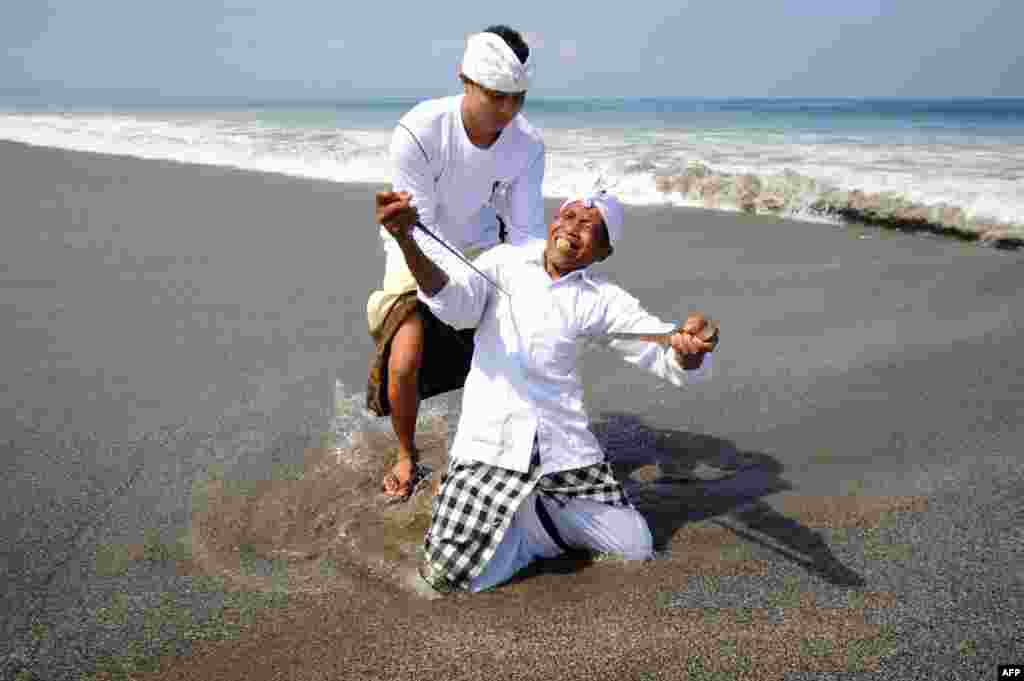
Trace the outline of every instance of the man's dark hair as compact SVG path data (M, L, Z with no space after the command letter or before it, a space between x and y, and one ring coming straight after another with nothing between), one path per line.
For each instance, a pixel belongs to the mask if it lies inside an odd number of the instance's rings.
M599 238L599 245L606 247L610 249L612 248L609 232L606 225L602 219L601 228Z
M529 48L520 33L505 25L495 25L487 28L482 31L493 33L501 37L517 56L521 63L526 63L530 52Z

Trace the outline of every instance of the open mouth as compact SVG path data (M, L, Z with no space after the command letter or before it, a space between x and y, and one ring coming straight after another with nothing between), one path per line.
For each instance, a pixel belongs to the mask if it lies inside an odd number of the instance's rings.
M555 243L556 249L561 253L569 254L576 250L576 245L567 237L563 235L560 235L556 238Z

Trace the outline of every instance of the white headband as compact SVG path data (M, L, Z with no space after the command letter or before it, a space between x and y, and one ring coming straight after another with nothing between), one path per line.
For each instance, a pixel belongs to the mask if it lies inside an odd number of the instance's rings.
M483 32L471 35L468 39L462 65L462 73L471 80L487 88L501 92L516 93L528 90L534 71L530 58L525 64L520 62L518 57L509 45L498 35L490 32Z
M596 207L601 214L612 246L619 247L624 231L624 210L620 202L613 196L603 190L593 193L569 198L561 205L559 212L567 206L578 201L586 208Z

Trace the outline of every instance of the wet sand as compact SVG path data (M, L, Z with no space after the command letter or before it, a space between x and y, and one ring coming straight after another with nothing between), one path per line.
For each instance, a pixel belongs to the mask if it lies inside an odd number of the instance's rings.
M1021 466L1019 340L1024 256L937 238L683 209L629 208L629 237L605 266L653 312L672 319L701 308L721 320L723 335L713 384L681 392L604 354L587 355L584 368L597 432L655 533L662 557L643 566L577 558L551 562L494 593L426 602L387 571L410 557L383 545L332 563L307 551L305 571L266 559L277 547L241 540L236 564L217 574L195 549L201 518L243 518L251 536L297 546L289 515L303 508L331 511L330 482L308 472L329 459L320 437L331 430L336 379L354 396L363 389L371 343L365 329L365 298L380 278L383 261L371 213L373 187L0 144L0 287L5 349L0 355L0 449L8 492L3 502L5 594L0 673L52 680L135 668L134 679L496 678L678 679L687 678L822 678L849 669L881 672L882 678L984 678L996 664L1021 660ZM738 475L720 482L700 478L701 464L741 466ZM337 479L368 495L377 471ZM413 512L398 510L390 519L414 526ZM370 554L387 550L392 561L371 566ZM232 557L228 540L214 558Z

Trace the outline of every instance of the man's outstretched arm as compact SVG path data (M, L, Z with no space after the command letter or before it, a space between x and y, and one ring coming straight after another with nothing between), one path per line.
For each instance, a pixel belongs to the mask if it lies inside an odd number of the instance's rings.
M433 255L423 250L416 239L412 235L417 217L415 208L409 205L409 195L403 192L395 193L382 193L377 195L377 219L395 239L419 288L419 298L437 318L455 329L473 328L478 325L491 293L490 288L485 279L464 267L452 277L442 267L447 261L437 261Z
M707 322L703 314L690 315L682 327L682 331L672 335L670 347L663 347L659 344L637 340L612 340L609 344L626 362L647 370L677 386L682 387L706 380L710 373L711 355L718 341L706 342L699 337ZM672 331L672 325L647 312L632 295L616 285L605 285L602 290L606 298L605 317L594 330L598 336L608 332L661 333Z

